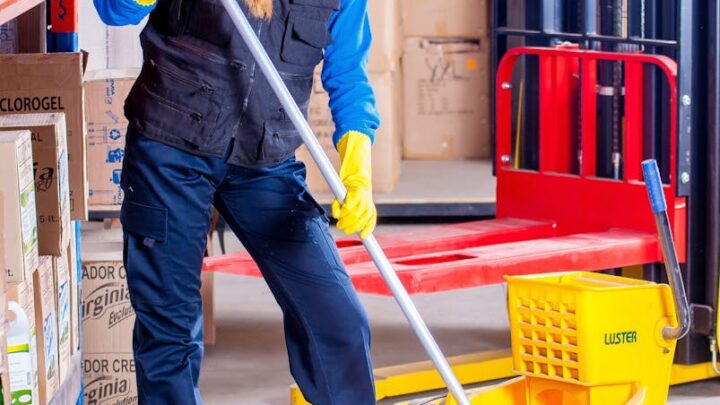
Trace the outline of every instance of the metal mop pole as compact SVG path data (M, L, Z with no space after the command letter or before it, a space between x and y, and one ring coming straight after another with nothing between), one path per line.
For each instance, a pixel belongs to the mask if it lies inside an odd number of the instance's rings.
M335 196L341 201L345 200L346 190L335 170L313 133L309 125L285 85L275 67L260 42L236 0L221 0L224 6L242 37L294 125L299 132L313 159L316 163ZM462 386L453 372L447 360L441 351L380 246L374 236L371 235L362 241L364 245L387 284L412 328L457 402L462 405L470 405Z

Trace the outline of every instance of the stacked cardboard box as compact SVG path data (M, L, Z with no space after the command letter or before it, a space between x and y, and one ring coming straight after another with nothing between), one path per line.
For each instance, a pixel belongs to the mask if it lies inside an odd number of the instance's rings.
M9 389L8 366L7 357L1 357L7 354L4 349L0 354L0 358L2 358L0 366L0 395L4 399L8 399L10 393ZM0 308L0 347L7 347L6 333L7 331L7 323L5 317L5 308ZM3 300L7 303L7 298L5 292L5 280L4 271L0 271L0 305ZM0 246L3 246L4 240L3 219L3 215L0 214ZM3 195L0 191L0 213L3 213ZM3 264L4 257L0 254L0 269L4 269ZM4 405L9 405L9 401L4 401Z
M0 396L2 399L2 405L11 405L10 386L9 375L7 343L7 335L9 323L6 317L7 307L7 296L3 285L0 285L0 348L3 350L0 350ZM0 200L0 209L2 205L1 197ZM0 226L2 225L2 221L0 221Z
M484 37L489 33L488 14L489 9L487 0L402 0L402 12L401 23L405 37L434 37L477 38Z
M7 288L8 300L17 302L23 310L29 321L29 338L28 351L30 355L32 371L29 382L27 376L18 375L19 380L17 384L24 388L30 385L33 404L39 403L39 387L38 358L38 348L36 318L36 312L34 288L32 274L29 279L21 282L11 282L7 284ZM13 391L19 390L13 383L15 380L10 382ZM13 366L11 363L11 370Z
M126 134L128 124L123 111L124 102L139 72L138 68L87 72L85 80L87 135L88 176L89 186L89 206L118 205L122 203L123 196L120 184Z
M122 242L106 242L104 243L88 243L83 245L83 301L84 309L82 325L84 335L83 348L84 391L87 403L101 403L111 390L113 397L113 403L137 404L137 393L134 360L132 352L132 334L135 315L130 303L125 270L122 260Z
M0 56L3 71L0 77L0 115L46 112L64 112L66 117L67 133L67 151L70 193L70 211L72 220L87 220L87 178L86 173L84 99L82 83L84 59L82 53L54 53L52 54L20 54Z
M402 17L404 44L402 63L404 88L405 116L405 132L403 157L407 159L460 159L487 158L490 154L489 112L490 103L489 96L490 70L489 66L488 3L484 0L403 0Z
M375 192L384 193L393 191L397 184L400 173L401 147L401 136L399 128L400 115L399 110L399 81L396 72L369 72L369 78L377 99L377 108L383 120L381 128L376 132L376 139L372 149L373 169L373 188ZM340 167L340 158L333 142L333 136L335 128L330 110L328 106L329 98L328 94L323 90L318 71L316 76L308 112L308 120L314 132L336 169ZM328 192L329 188L306 149L302 147L297 154L298 158L306 163L308 170L307 179L310 189L316 193Z
M35 182L36 209L38 225L38 250L40 255L60 256L69 242L70 234L70 214L68 164L65 115L61 113L45 113L43 114L20 114L0 116L0 130L30 130L32 135L32 153Z
M488 158L490 153L489 130L489 86L486 42L478 39L411 38L406 39L403 59L406 103L405 116L406 128L404 148L404 157L408 159L453 159Z
M3 72L0 76L0 166L0 188L6 196L2 211L3 229L7 237L0 248L4 263L2 275L7 276L7 295L22 306L31 323L27 356L22 352L12 358L32 359L32 376L28 379L24 361L18 360L10 364L10 388L17 387L12 393L31 391L32 403L48 403L69 373L72 348L72 318L70 308L72 296L68 260L73 226L71 219L87 219L86 192L84 105L82 81L84 59L81 53L59 54L21 54L0 56Z
M71 355L80 351L81 333L82 296L80 296L81 290L81 269L78 263L77 242L74 232L68 247L67 257L70 280L70 321Z
M56 291L54 295L54 307L56 312L57 322L58 345L59 381L63 381L67 378L70 366L71 354L72 352L71 347L70 290L71 288L67 254L60 257L53 257L53 268L54 284Z
M38 269L34 274L35 318L37 342L39 399L42 404L47 403L59 389L60 381L59 376L57 318L55 303L56 289L54 284L53 267L53 258L49 256L41 256Z
M32 147L30 131L0 132L0 189L4 194L4 245L1 251L4 255L4 271L8 281L20 282L32 277L32 273L38 265L37 236L37 228L33 174Z
M40 369L40 400L49 400L69 373L72 349L71 344L71 325L70 308L71 292L68 259L71 237L70 206L68 172L67 133L64 113L32 113L0 116L0 130L30 130L32 147L31 160L35 175L36 215L41 263L39 271L34 273L35 279L35 315L43 318L41 338L45 349L40 352L40 361L43 365ZM47 322L55 322L54 328L50 328ZM50 344L56 346L51 349Z

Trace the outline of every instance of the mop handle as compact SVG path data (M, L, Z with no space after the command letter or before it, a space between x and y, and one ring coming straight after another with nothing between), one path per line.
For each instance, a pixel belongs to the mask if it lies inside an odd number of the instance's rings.
M667 206L660 174L656 160L652 159L642 162L642 168L649 198L655 218L664 258L667 277L673 293L678 324L676 327L666 326L663 330L663 338L680 340L688 333L690 326L690 312L679 263L667 213Z
M347 192L335 170L313 133L310 127L260 42L236 0L221 0L224 6L256 61L301 137L333 193L340 201L344 201ZM406 318L457 402L462 405L471 405L462 387L436 342L374 236L370 235L362 241L364 245L394 296Z

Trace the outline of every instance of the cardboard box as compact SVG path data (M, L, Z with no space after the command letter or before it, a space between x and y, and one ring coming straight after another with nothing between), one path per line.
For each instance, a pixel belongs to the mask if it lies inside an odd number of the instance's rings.
M398 74L390 72L370 73L369 78L377 99L377 107L382 119L382 124L376 134L376 139L372 149L373 169L373 191L379 193L390 192L394 190L398 182L400 171L401 150L400 131L398 124L401 118L399 113L400 99ZM328 105L329 97L322 87L318 71L316 75L314 87L308 110L308 120L314 132L336 169L340 167L340 157L332 142L332 138L335 128L331 112ZM308 169L307 180L310 189L315 193L324 193L329 192L329 188L304 146L297 153L297 158L305 162Z
M403 33L405 37L417 36L434 37L473 37L477 38L486 36L489 31L489 8L487 0L402 0L402 19Z
M83 244L83 272L83 320L82 325L84 337L83 342L83 353L119 353L132 352L132 339L135 314L130 302L129 291L127 286L125 269L122 259L122 242L111 243Z
M76 239L73 232L69 246L67 256L70 281L70 317L71 325L70 329L71 343L71 354L75 354L80 350L81 332L81 319L82 309L81 288L81 276L78 261Z
M5 246L5 217L4 213L5 208L4 203L4 195L0 189L0 246L4 252ZM7 275L5 264L5 253L0 253L0 282L2 285L0 289L4 289L6 283Z
M128 123L124 115L124 102L139 73L139 69L126 69L89 72L85 75L87 138L89 206L108 205L121 205L123 197L120 182L126 135Z
M18 283L8 283L7 288L7 292L8 300L14 301L18 303L25 313L30 324L30 337L28 350L30 354L32 363L32 374L30 384L32 388L33 405L39 403L39 386L37 340L35 301L33 279L32 274L29 279ZM18 376L24 379L21 383L27 386L27 381L22 376Z
M203 311L203 339L205 345L214 345L216 341L216 328L214 320L214 272L201 272L201 295Z
M368 11L372 35L372 45L370 51L368 65L368 71L373 72L378 72L395 71L399 69L399 60L402 48L402 34L400 26L400 0L368 0Z
M407 38L403 60L405 128L404 149L404 159L458 159L487 158L490 154L489 119L489 63L487 42L478 40L459 40Z
M70 278L67 254L60 257L53 257L53 263L54 283L56 291L54 295L55 301L55 310L57 315L58 347L59 381L62 382L67 378L70 367L71 357L71 336L70 291Z
M4 252L4 269L1 281L6 277L8 281L18 282L30 277L38 263L37 236L37 227L33 173L33 165L31 136L29 131L15 131L11 132L0 132L0 189L4 194L3 226L4 232L4 245L1 251Z
M6 317L7 309L7 298L5 292L0 290L0 348L3 348L0 351L0 393L3 399L2 404L5 405L11 405L9 370L7 343L7 334L9 325L9 321Z
M84 405L138 404L137 389L133 353L86 353L83 358L84 384Z
M32 149L35 180L36 209L38 225L38 251L40 255L62 256L69 240L70 234L70 209L67 149L65 115L61 113L44 113L42 114L19 114L0 116L0 130L30 130L32 134Z
M48 54L21 54L0 56L3 73L0 77L0 115L5 114L48 112L64 112L66 116L69 170L71 220L87 220L87 187L84 120L83 74L83 55L79 53L50 53Z
M57 318L55 310L55 292L53 272L53 261L51 256L41 256L39 268L34 274L35 319L38 348L38 373L39 399L41 404L47 403L59 389L60 380L58 374L58 349Z

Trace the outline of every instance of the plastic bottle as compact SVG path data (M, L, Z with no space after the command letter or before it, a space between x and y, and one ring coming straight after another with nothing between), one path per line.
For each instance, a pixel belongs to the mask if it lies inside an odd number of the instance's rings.
M20 305L14 301L8 301L8 310L14 314L14 319L10 322L10 326L7 341L10 384L10 390L13 405L29 405L33 404L33 400L34 374L32 364L32 358L30 350L30 324L27 316Z

